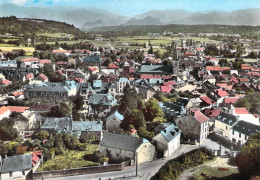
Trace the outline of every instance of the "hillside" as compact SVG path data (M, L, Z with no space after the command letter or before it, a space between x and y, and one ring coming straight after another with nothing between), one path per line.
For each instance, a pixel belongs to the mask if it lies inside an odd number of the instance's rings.
M11 17L6 17L0 18L0 25L1 23L0 30L0 34L10 33L11 34L19 36L22 34L26 34L53 33L62 33L71 34L77 37L82 38L86 36L86 33L82 32L81 30L76 28L72 25L62 22L53 21L49 20L45 20L27 19L19 19L13 16Z
M176 33L218 33L245 34L249 34L253 35L257 34L260 30L260 26L239 26L217 25L180 25L175 24L171 25L157 25L135 26L134 25L128 26L114 26L103 28L94 28L88 31L91 32L95 32L107 34L109 32L124 35L147 35L147 33L163 33L164 31Z

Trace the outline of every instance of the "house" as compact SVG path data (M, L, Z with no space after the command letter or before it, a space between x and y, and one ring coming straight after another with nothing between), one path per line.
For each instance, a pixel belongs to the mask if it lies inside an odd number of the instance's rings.
M124 89L124 88L128 83L130 86L130 82L129 79L122 77L121 78L120 77L118 81L115 81L116 86L117 90L118 93L122 93Z
M39 154L32 153L34 154L27 154L12 156L3 158L5 159L0 159L1 163L0 179L4 180L11 179L32 179L32 173L35 172L38 167L39 167L42 156L42 155L38 153Z
M106 118L106 128L109 132L118 131L119 131L120 127L120 125L122 121L124 118L125 117L121 114L120 114L116 109L113 113Z
M102 139L100 143L100 151L103 152L107 152L107 153L111 159L119 161L130 160L137 160L137 163L140 164L151 161L154 159L155 153L155 147L147 140L146 139L132 136L125 135L106 132L105 132Z
M115 105L116 105L117 101L112 95L108 93L109 94L94 94L90 96L88 104L88 110L89 116L93 115L94 117L99 118L106 117L109 112L110 112L112 107Z
M85 56L87 57L83 58L83 63L87 66L96 66L100 67L101 63L101 60L99 56Z
M196 142L201 142L206 139L209 133L209 119L202 113L198 110L194 113L190 114L183 117L178 117L175 121L176 125L179 127L182 132L183 138L187 139L196 140L198 141Z
M44 82L40 84L38 84L34 86L27 86L25 92L28 98L38 98L57 99L62 99L67 98L71 96L75 96L77 92L77 86L75 81L66 81L64 82Z
M17 67L17 61L15 60L1 60L0 63L0 67Z
M163 113L164 111L165 116L168 120L172 122L176 117L184 116L186 114L186 110L185 108L189 102L189 100L185 98L181 98L177 99L174 103L168 102L164 102L161 106Z
M7 107L3 106L1 107L0 108L0 120L5 119L3 118L8 118L11 114L10 108L9 110Z
M173 67L169 66L161 65L142 65L138 71L136 72L141 75L139 76L146 75L151 75L155 76L155 75L159 76L156 78L159 78L163 76L164 75L172 75L173 73Z
M229 137L232 142L233 143L242 146L248 140L250 136L256 133L260 130L260 126L255 125L251 123L243 121L239 121L238 123L231 128Z
M135 87L136 92L140 95L141 95L142 99L145 101L147 101L154 96L155 92L155 89L150 85L146 84L140 85L136 84Z
M48 82L48 77L47 77L43 74L39 74L38 76L31 80L30 79L29 85L38 84L40 84L44 82Z
M72 117L52 118L50 118L48 117L40 129L42 130L51 131L56 131L59 133L66 132L75 136L80 139L88 138L91 136L95 136L96 141L97 140L100 140L102 137L102 125L103 127L102 121L73 121Z
M52 107L57 106L54 104L50 104L38 103L40 104L35 104L31 106L28 110L30 112L34 114L35 118L40 124L41 125L43 121L44 120L45 120L42 115L43 114L47 112L49 112Z
M171 124L154 137L152 141L154 141L155 142L157 151L161 152L163 153L163 157L167 157L171 156L174 151L179 147L180 143L181 132L179 128L173 124Z
M259 118L254 116L253 114L250 114L246 108L237 108L231 105L231 107L229 111L231 114L235 115L238 119L239 120L245 121L259 126L260 124Z
M4 87L9 85L12 84L12 81L10 81L6 79L1 79L0 82L0 87Z
M219 135L227 139L230 139L229 134L230 136L230 130L237 121L237 120L236 116L223 112L219 114L215 119L215 125L214 132Z

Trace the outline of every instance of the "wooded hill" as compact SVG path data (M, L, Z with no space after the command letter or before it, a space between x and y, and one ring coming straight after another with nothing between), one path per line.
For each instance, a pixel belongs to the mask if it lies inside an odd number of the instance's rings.
M77 28L72 25L68 24L64 22L60 22L56 21L39 19L26 19L16 18L15 16L11 16L9 17L4 17L0 18L0 22L1 26L0 27L0 34L3 34L8 33L17 36L28 34L47 33L62 33L71 34L75 36L75 37L82 38L86 37L86 33Z

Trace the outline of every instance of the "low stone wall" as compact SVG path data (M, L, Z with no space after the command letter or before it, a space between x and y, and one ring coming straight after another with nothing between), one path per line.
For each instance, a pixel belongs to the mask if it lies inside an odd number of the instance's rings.
M119 164L115 164L104 166L96 166L80 168L74 169L62 170L46 171L33 173L33 178L34 180L38 179L42 179L42 175L43 177L44 178L50 178L66 176L72 176L88 174L100 173L104 172L115 171L120 171L124 169L124 167L125 167L123 163Z

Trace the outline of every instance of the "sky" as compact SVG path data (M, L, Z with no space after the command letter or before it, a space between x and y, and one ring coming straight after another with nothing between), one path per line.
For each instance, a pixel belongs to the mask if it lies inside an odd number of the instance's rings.
M22 6L66 6L71 7L69 6L80 7L92 7L109 10L108 11L127 16L131 16L147 12L151 10L179 9L183 9L194 12L203 11L210 11L214 10L223 11L231 11L241 9L256 8L260 8L260 0L0 0L0 5L7 2Z

